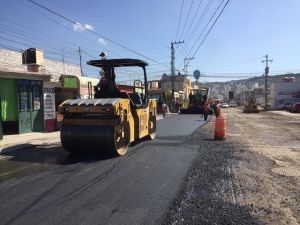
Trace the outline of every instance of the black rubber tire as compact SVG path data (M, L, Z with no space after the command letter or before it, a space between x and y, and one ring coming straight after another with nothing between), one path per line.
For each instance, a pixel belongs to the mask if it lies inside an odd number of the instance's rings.
M180 114L188 114L188 109L185 108L180 110Z

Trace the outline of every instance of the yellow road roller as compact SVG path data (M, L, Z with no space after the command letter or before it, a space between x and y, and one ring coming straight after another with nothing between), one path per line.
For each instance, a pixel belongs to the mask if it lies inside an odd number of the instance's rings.
M249 96L247 102L244 106L243 113L259 113L258 105L257 104L256 97L252 96Z
M60 136L62 145L66 151L78 153L93 152L107 155L120 156L126 153L131 142L141 138L154 139L156 134L156 126L157 104L155 99L148 99L148 90L146 70L147 62L136 59L104 59L100 60L92 60L87 62L87 64L93 66L101 68L102 77L98 85L94 87L94 95L87 99L70 99L63 102L59 107L59 111L63 116ZM128 67L134 67L134 70L140 70L144 81L138 79L133 81L133 85L126 85L127 88L117 88L115 70L124 69L127 73L128 78Z

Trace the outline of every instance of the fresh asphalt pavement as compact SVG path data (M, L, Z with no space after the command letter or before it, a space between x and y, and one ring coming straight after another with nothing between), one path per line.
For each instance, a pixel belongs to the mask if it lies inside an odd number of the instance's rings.
M42 146L34 148L6 153L0 162L0 170L5 172L5 182L0 183L0 224L130 224L157 224L161 222L170 203L177 195L186 174L197 154L198 145L184 143L185 137L191 135L205 123L201 115L175 115L157 121L157 137L151 141L142 140L131 144L126 155L114 158L106 158L99 156L73 155L65 152L60 144L49 146Z

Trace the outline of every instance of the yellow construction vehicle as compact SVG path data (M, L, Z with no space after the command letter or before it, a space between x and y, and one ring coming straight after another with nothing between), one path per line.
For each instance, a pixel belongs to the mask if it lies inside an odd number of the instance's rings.
M259 113L258 105L257 104L256 97L252 96L249 96L245 105L244 106L243 113Z
M208 88L203 87L201 88L196 88L190 89L190 93L188 97L189 97L188 106L186 107L182 107L180 111L180 114L203 114L203 110L206 103L210 103L209 102L210 89ZM211 109L209 113L212 114L212 110Z
M61 142L64 149L69 152L93 152L117 156L124 155L127 151L130 143L138 139L145 137L149 139L154 139L156 134L156 119L157 105L155 100L148 98L146 67L148 63L144 61L135 59L106 59L101 60L96 60L88 61L86 64L102 68L106 78L106 88L98 85L94 87L94 98L86 99L71 99L63 102L59 107L60 112L63 116L61 131ZM118 90L115 80L115 68L121 69L125 67L135 67L142 68L143 72L144 80L134 80L132 93Z

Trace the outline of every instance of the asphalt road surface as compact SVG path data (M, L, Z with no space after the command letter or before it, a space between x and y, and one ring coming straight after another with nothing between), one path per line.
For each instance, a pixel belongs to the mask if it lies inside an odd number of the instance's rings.
M29 156L14 152L3 156L0 166L5 165L7 174L4 182L0 183L0 224L300 224L300 115L283 111L275 111L246 114L239 108L222 109L226 122L226 141L214 141L215 118L213 117L206 123L197 115L180 115L163 119L158 121L157 138L151 141L140 141L131 145L129 151L125 156L114 158L107 158L83 156L74 156L64 152L59 144L48 149L37 148L27 150ZM14 173L9 173L9 169L16 165ZM26 173L26 165L30 172Z
M161 224L172 201L178 194L188 170L198 154L198 145L184 143L185 139L199 129L205 123L199 115L178 115L159 120L157 124L157 135L155 140L149 141L143 140L132 144L125 156L114 158L105 158L97 156L81 156L69 154L64 151L59 142L47 148L40 147L7 153L1 156L0 165L1 170L0 197L0 224Z

